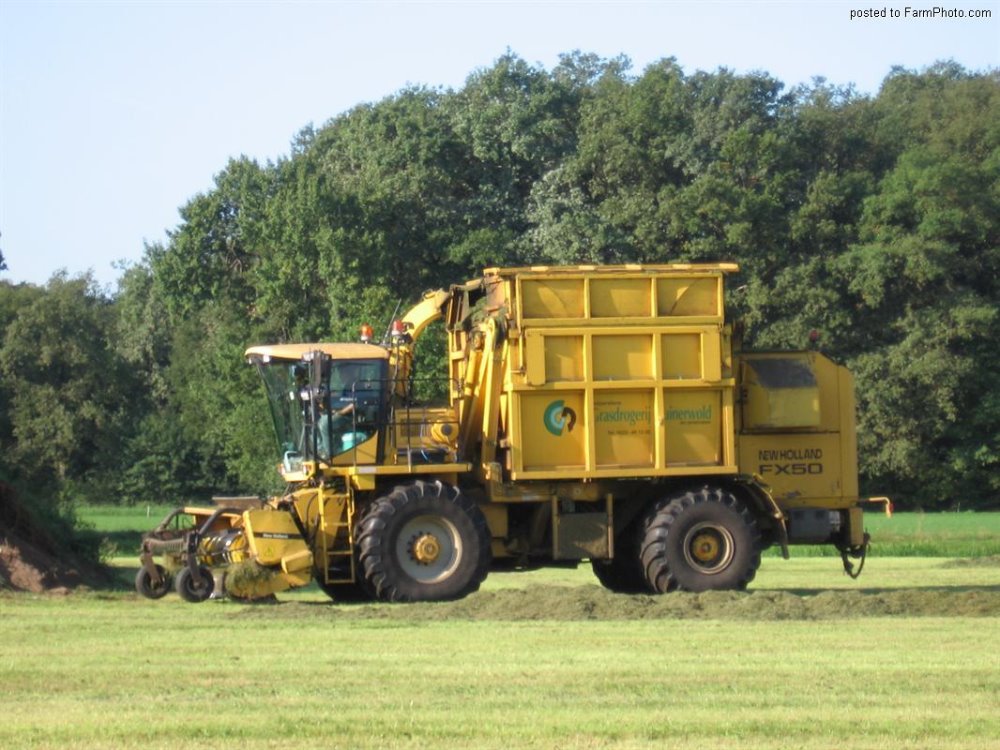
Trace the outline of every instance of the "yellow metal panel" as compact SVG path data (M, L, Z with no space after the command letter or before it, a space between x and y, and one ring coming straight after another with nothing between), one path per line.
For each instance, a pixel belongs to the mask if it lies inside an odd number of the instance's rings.
M506 506L494 503L482 503L478 506L487 520L487 524L490 530L491 537L502 539L506 538L508 534L508 509Z
M678 263L658 264L647 264L597 265L578 265L552 266L542 265L515 267L491 267L484 270L485 276L499 276L505 278L543 275L548 277L587 274L600 275L620 275L624 273L663 274L672 274L688 277L695 275L704 275L712 273L734 273L739 271L739 265L734 263L710 263L698 264Z
M774 497L782 507L807 506L821 500L826 504L837 505L844 496L844 468L842 462L840 435L836 433L799 432L795 433L764 433L739 436L739 463L741 471L760 475L771 488ZM856 500L856 494L850 501Z
M675 465L665 468L658 468L640 472L632 468L603 468L588 470L584 475L577 469L544 469L516 470L511 472L510 479L514 481L531 480L577 480L584 476L587 480L650 477L724 476L738 473L735 465ZM494 494L494 499L503 499Z
M853 383L850 373L818 352L791 352L787 353L740 355L744 362L740 369L744 379L743 390L746 396L742 414L743 420L739 437L739 463L742 471L759 474L771 487L781 507L817 506L846 508L856 504L858 492ZM796 378L794 371L784 375L765 369L776 361L790 361L808 370L815 382L809 387L781 387L783 378L791 386L809 385L804 378Z
M620 335L594 335L592 340L593 348L593 376L595 380L648 380L653 378L652 337L647 334L640 334Z
M293 574L311 570L313 563L313 554L307 549L302 549L281 557L281 569L286 573Z
M523 318L543 319L548 318L584 318L584 281L581 277L576 279L554 278L552 279L533 279L521 281L521 309Z
M585 468L589 475L595 468L596 444L596 436L594 430L588 428L584 444L585 449L584 460ZM592 387L588 387L584 394L584 423L589 426L594 424L594 391ZM589 376L588 381L593 377L590 371ZM592 337L588 337L588 341L592 341ZM589 351L593 348L588 346Z
M582 381L584 376L583 335L567 336L544 336L544 361L545 369L543 382L565 382Z
M653 468L655 455L653 432L653 390L627 390L623 391L601 391L594 394L595 463L597 468L622 467Z
M668 467L677 465L700 466L719 465L723 463L722 410L721 392L717 390L666 390L664 394L665 405L666 463Z
M661 337L662 343L662 368L663 378L673 380L702 379L702 361L701 334L693 332L667 333Z
M257 561L263 565L278 565L284 557L307 548L290 513L283 511L264 509L245 511L244 516L244 523L251 549Z
M514 464L516 468L537 469L573 468L579 470L585 466L586 441L588 432L584 404L584 390L574 391L558 391L528 392L515 394L515 409L519 410L520 451L515 450Z
M592 278L589 283L590 299L590 316L596 318L619 318L623 317L648 318L652 315L651 286L649 278Z
M840 431L841 441L840 445L841 455L842 492L844 497L852 500L857 499L859 493L858 484L858 473L855 405L854 383L852 374L844 367L838 365L837 369L840 398Z
M351 484L356 490L363 491L375 490L377 483L374 475L366 475L350 474Z
M736 472L732 369L723 380L724 358L731 357L728 338L723 340L722 278L730 266L661 266L577 267L497 270L507 296L493 299L494 304L506 304L519 313L509 339L515 361L505 361L503 375L503 420L510 447L509 479L558 479L685 475Z
M352 479L352 483L360 489L373 489L374 485L368 483L368 477L389 476L424 475L454 475L471 471L473 467L471 463L466 462L448 463L406 463L405 456L398 465L366 466L353 467L349 469L349 475Z
M548 354L548 343L538 330L527 330L523 342L525 381L528 385L537 386L545 383L549 368L547 364Z
M702 360L703 364L702 373L702 378L707 381L719 381L722 377L721 331L706 331L701 336Z
M736 467L737 463L736 436L736 410L734 404L735 388L727 387L721 390L722 410L722 438L723 446L722 465Z
M657 314L663 317L686 316L721 316L720 295L722 276L696 277L671 276L657 279Z

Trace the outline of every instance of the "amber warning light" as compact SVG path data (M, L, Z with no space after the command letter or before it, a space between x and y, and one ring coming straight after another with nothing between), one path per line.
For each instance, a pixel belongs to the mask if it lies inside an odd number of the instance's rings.
M366 323L360 326L360 340L365 343L370 342L373 336L373 330L371 325Z

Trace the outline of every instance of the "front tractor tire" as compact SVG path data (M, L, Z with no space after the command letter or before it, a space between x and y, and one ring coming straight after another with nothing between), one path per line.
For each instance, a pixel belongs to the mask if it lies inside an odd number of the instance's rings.
M456 488L438 481L432 482L418 481L412 484L397 487L387 495L376 500L363 518L358 535L360 578L377 599L393 602L440 601L459 599L477 590L487 574L491 558L491 538L485 517L479 508Z
M663 593L677 590L695 592L710 590L742 590L753 580L760 563L761 536L755 519L742 501L726 489L706 487L698 490L677 493L656 503L647 514L640 546L640 558L647 584L654 592Z

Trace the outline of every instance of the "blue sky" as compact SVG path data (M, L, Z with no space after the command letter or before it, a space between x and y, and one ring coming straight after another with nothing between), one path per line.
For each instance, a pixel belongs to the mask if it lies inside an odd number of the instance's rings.
M939 59L952 59L975 71L1000 66L1000 2L996 0L881 2L617 2L59 2L0 0L0 246L9 268L0 279L43 284L59 268L75 274L89 270L112 291L119 273L113 263L140 261L145 242L162 242L179 221L178 208L199 192L206 192L230 157L244 155L266 162L288 153L292 137L306 124L320 125L357 104L379 100L412 83L458 88L474 70L489 66L507 50L549 69L562 53L577 49L607 57L626 54L637 72L660 58L674 56L687 73L724 67L740 72L764 70L791 86L818 76L874 94L893 64L919 70ZM905 17L905 8L930 8L937 3L949 8L990 10L993 18L914 19ZM901 12L899 18L850 19L850 11L869 7Z

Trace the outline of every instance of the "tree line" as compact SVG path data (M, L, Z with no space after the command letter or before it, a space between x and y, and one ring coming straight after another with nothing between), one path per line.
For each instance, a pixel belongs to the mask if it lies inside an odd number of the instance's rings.
M730 316L744 321L746 343L755 348L804 348L812 331L820 332L822 349L856 373L859 412L859 451L863 492L892 495L900 508L997 508L1000 485L1000 351L996 344L1000 275L1000 75L941 62L921 71L893 69L875 96L818 80L790 90L767 73L686 72L671 58L634 73L627 60L572 52L549 71L509 54L473 73L459 90L413 86L297 133L287 156L264 164L249 158L232 159L216 176L213 187L180 208L181 222L121 275L115 294L106 293L88 276L54 275L45 287L0 281L0 475L47 508L74 502L187 502L217 494L270 492L278 479L264 397L241 352L251 343L354 339L360 322L385 325L400 299L405 307L425 290L473 278L485 267L542 263L739 262L742 271L729 281Z

